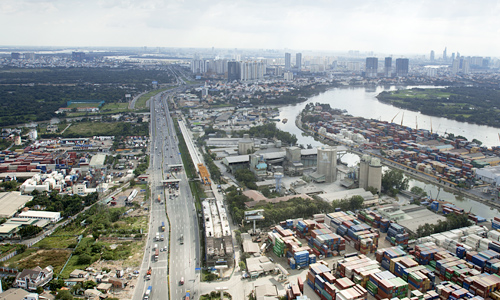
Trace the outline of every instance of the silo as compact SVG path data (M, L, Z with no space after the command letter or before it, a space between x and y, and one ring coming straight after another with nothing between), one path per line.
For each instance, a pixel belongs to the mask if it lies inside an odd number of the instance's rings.
M325 175L325 182L330 183L336 181L337 177L337 171L336 173L337 165L337 147L329 147L323 146L318 149L317 160L317 173L321 175Z
M371 160L371 156L364 154L366 155L363 155L360 161L359 174L359 187L361 188L365 188L365 190L368 186L368 179L369 165Z
M238 141L238 154L241 155L249 154L249 149L251 152L253 151L254 143L252 139L250 139L249 134L244 134L243 138Z
M381 192L382 169L381 162L380 164L380 159L376 158L372 158L368 170L369 168L368 177L368 181L367 186L370 186L376 188L378 192Z

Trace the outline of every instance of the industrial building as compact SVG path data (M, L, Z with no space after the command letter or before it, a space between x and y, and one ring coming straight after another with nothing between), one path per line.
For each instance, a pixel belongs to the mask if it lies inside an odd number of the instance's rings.
M11 192L4 192L0 193L0 218L5 218L5 219L13 217L17 212L17 211L25 206L25 204L33 199L33 196L27 195L21 195L21 193L16 191Z
M253 163L258 162L252 166L250 155L246 155L230 156L223 158L222 162L228 169L233 174L239 169L243 168L247 169L250 167L255 168L258 164L262 162L266 164L268 169L278 166L283 166L285 175L298 176L302 175L304 168L312 168L316 167L317 155L317 148L309 149L301 149L297 147L288 147L283 150L280 148L267 149L253 153L260 158L254 158Z
M476 179L482 180L483 181L489 184L494 184L499 187L500 183L500 166L491 166L493 167L488 166L480 169L476 169Z
M363 205L366 207L375 205L379 203L378 195L374 195L370 192L367 191L362 188L357 188L359 189L354 189L322 194L318 194L317 196L324 201L332 203L334 201L338 201L350 198L354 196L361 196L364 200Z
M62 219L61 216L60 212L37 211L35 211L29 210L29 211L22 212L19 214L19 218L29 218L34 219L47 220L52 223L56 223L60 220Z

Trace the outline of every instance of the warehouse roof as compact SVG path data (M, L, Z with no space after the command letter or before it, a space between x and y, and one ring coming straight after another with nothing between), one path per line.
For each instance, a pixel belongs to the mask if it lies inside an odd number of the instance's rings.
M4 192L0 193L0 218L10 218L29 201L31 201L34 197L27 195L21 195L21 193L17 191L11 192Z

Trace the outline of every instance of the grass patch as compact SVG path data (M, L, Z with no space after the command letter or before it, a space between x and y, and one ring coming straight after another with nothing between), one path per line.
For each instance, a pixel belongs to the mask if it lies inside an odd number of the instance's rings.
M79 269L83 270L89 266L88 264L84 264L80 265L78 263L79 256L77 255L73 255L70 259L63 272L61 273L59 277L62 278L69 278L70 273L75 270L78 269ZM61 269L60 268L58 272L54 271L55 275L59 273Z
M126 103L106 103L108 104L104 104L100 110L101 113L114 113L125 112L129 111L128 106L130 104Z
M0 254L2 254L6 253L11 250L17 247L15 246L17 245L9 244L4 244L0 245Z
M152 97L162 92L174 88L172 87L168 87L170 88L165 88L152 91L149 92L143 95L136 100L135 107L137 109L141 109L146 108L146 102Z
M31 269L37 266L43 268L50 265L54 268L54 273L56 274L60 272L66 261L70 255L71 251L69 250L44 250L28 249L28 250L6 261L5 264L6 266L16 268L21 270L27 268Z
M69 246L73 246L76 245L77 241L77 237L68 235L69 236L49 236L43 239L34 245L33 246L33 247L37 247L43 249L52 249L59 248L57 249L65 248L69 248Z

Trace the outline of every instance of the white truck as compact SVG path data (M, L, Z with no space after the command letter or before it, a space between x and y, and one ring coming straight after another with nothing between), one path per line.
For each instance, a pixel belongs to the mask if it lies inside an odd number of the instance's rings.
M160 235L158 231L156 234L155 241L159 241L160 239Z

